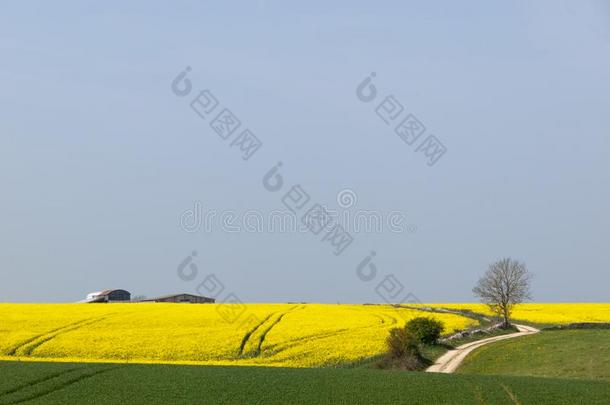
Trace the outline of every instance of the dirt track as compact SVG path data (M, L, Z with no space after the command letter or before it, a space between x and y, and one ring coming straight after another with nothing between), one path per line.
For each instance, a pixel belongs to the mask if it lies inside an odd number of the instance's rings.
M459 366L467 355L477 348L492 342L523 336L539 332L539 330L535 328L527 326L514 324L515 327L520 331L510 334L492 337L472 342L459 346L455 349L449 351L437 359L435 363L426 369L426 372L453 373Z

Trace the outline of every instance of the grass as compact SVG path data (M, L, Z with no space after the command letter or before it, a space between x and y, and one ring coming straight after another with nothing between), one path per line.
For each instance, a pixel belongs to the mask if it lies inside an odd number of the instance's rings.
M484 346L476 350L467 357L457 372L472 374L493 374L590 379L610 381L610 330L591 330L568 330L546 331L533 335L498 342Z
M350 404L389 403L404 404L572 404L577 403L604 404L610 396L610 383L597 381L546 379L468 375L451 375L358 369L300 369L253 367L62 363L0 362L0 403L56 404L63 403L96 404L103 403L133 403L140 404L185 403L234 404L256 403L265 404L318 404L327 403Z
M452 347L448 345L437 344L433 345L426 345L422 346L421 351L422 356L430 363L430 365L434 363L437 359L447 352Z

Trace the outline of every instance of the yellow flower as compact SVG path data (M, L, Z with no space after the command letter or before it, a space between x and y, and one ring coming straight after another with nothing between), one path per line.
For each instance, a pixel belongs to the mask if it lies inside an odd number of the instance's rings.
M515 321L519 320L543 324L564 324L582 322L610 322L610 303L527 303L516 305L511 316ZM432 304L431 307L440 307L471 310L473 311L490 315L492 314L488 307L483 304Z
M299 367L331 366L355 362L383 353L389 329L403 325L407 320L420 316L430 316L442 321L447 332L473 325L475 321L464 317L450 314L427 314L414 310L383 305L278 304L215 304L189 305L185 304L0 304L0 359L28 359L62 361L115 361L283 366Z

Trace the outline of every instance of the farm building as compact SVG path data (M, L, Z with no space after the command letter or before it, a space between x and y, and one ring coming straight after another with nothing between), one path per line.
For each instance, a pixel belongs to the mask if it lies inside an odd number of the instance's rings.
M128 291L120 289L114 289L112 290L106 290L95 292L88 294L86 299L84 302L92 303L113 302L127 302L131 300L131 295Z
M175 294L162 296L154 298L146 299L139 301L142 302L154 302L177 303L214 303L215 299L207 297L190 294L183 293L181 294Z

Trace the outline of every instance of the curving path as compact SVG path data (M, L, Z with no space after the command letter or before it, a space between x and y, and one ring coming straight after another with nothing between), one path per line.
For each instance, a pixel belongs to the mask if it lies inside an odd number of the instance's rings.
M472 342L459 346L455 349L449 351L437 359L435 363L426 369L426 372L453 373L459 366L467 355L477 348L492 342L538 333L538 329L528 326L513 324L520 331L514 333L487 338Z

